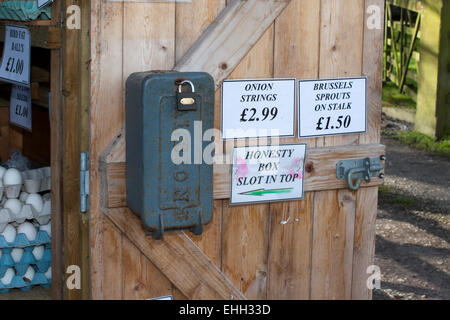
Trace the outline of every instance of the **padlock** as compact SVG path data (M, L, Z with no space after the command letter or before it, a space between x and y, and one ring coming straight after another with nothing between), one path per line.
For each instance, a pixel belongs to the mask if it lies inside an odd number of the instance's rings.
M185 80L180 83L178 87L177 98L177 106L179 111L193 111L197 110L197 102L198 98L196 94L195 93L195 89L194 85L191 81L187 80ZM182 92L182 88L184 84L189 84L191 87L191 92Z

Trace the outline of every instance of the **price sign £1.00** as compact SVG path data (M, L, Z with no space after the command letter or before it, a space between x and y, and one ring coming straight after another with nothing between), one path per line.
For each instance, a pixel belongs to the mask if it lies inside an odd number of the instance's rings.
M20 85L13 85L11 90L10 109L10 122L16 125L26 129L30 131L32 130L32 114L31 93L30 88Z
M16 84L28 86L30 85L30 32L27 27L7 25L5 27L5 41L3 54L0 69L0 80Z
M305 137L332 135L366 132L366 77L360 78L350 78L323 80L311 80L299 82L299 134L300 138Z

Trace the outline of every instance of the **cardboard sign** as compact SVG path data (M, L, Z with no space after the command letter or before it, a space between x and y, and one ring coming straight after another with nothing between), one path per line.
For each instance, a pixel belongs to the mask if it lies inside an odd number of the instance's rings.
M303 182L306 148L306 144L295 144L291 145L268 146L246 147L238 147L234 149L232 174L231 175L231 204L243 204L261 202L268 202L298 199L303 199Z
M359 133L366 131L366 77L359 78L350 78L323 80L308 80L299 82L299 138L306 137Z
M30 31L25 26L19 26L5 25L5 41L2 59L0 67L0 80L16 84L30 86Z
M224 81L222 88L222 135L223 139L230 139L249 138L281 136L285 137L290 136L294 136L295 124L295 79L263 79L259 80L232 80Z
M32 130L32 111L31 96L31 92L30 88L24 86L18 85L13 85L11 90L10 109L10 122L16 125L26 129L30 131Z

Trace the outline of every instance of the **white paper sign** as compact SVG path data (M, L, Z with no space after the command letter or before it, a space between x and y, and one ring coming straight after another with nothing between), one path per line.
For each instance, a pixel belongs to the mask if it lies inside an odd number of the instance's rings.
M262 202L282 201L303 198L303 182L306 148L306 144L294 144L292 145L266 146L248 147L238 147L234 149L232 174L231 175L231 204L240 204Z
M39 9L46 6L47 5L53 2L53 0L38 0L38 7Z
M295 79L262 79L260 80L232 80L224 81L222 88L222 139L249 138L279 136L294 136L295 108Z
M30 85L30 33L27 27L20 26L5 25L5 41L2 59L0 67L0 80L17 84L20 84L28 86Z
M347 78L324 80L308 80L299 82L299 137L307 137L366 132L366 77L359 78Z
M155 298L147 299L148 300L174 300L173 297L173 295L167 295L169 296L164 296Z
M31 95L30 88L24 86L18 85L13 85L12 87L10 103L10 122L16 125L24 128L30 131L32 130L32 112Z

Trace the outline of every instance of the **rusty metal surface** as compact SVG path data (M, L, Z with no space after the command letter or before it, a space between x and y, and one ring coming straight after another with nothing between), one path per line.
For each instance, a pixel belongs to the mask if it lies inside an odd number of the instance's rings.
M188 73L166 72L145 72L129 75L126 86L126 141L127 205L134 212L140 216L145 229L157 238L161 238L166 231L181 229L188 229L197 234L201 233L205 224L211 221L213 210L213 166L204 163L202 155L200 163L195 163L194 148L196 142L202 151L210 142L202 140L203 133L214 126L214 82L210 74L198 72ZM184 129L189 133L191 145L190 159L192 164L183 163L175 164L172 160L172 149L182 141L172 141L172 133L177 129ZM195 86L196 110L179 110L177 97L178 85L184 80L190 80ZM194 121L201 121L201 137L194 136Z

